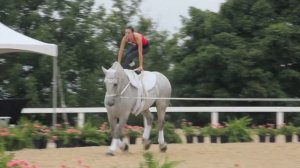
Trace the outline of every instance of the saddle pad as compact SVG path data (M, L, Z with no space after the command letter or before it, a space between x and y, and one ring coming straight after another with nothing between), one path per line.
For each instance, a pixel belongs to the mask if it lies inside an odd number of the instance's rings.
M156 82L156 75L152 72L148 71L144 71L140 74L139 75L137 74L132 70L124 69L124 70L128 77L130 81L133 86L139 89L140 88L144 87L145 91L147 91L151 90L154 86Z

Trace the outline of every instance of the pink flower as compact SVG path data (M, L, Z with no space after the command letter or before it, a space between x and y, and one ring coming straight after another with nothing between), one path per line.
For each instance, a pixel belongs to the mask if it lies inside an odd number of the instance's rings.
M77 160L78 165L81 165L82 164L82 160L80 159Z
M33 165L32 168L41 168L37 165Z
M56 124L55 127L57 128L61 128L62 127L61 124Z
M39 123L35 123L34 126L34 128L38 129L42 127Z
M100 126L100 131L104 132L108 131L108 123L107 122L103 122Z
M211 127L214 128L219 128L220 124L218 123L214 124L212 124Z
M10 168L18 167L23 168L40 168L36 165L30 166L28 162L25 160L10 160L12 161L8 162L6 166Z
M68 128L65 132L69 134L80 134L81 133L80 130L70 127L71 128Z

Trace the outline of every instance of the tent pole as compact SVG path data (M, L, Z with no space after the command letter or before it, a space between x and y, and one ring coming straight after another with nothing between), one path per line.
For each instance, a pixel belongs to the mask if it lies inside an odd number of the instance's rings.
M53 110L52 117L52 124L53 128L55 128L57 123L57 110L56 112L57 104L57 72L58 74L57 69L58 68L57 61L57 57L53 57L53 82L52 99Z
M57 77L58 89L60 100L60 107L61 107L65 108L66 106L64 94L62 85L62 81L60 69L57 65L57 74L58 72ZM62 118L63 116L64 123L69 123L67 113L62 113Z

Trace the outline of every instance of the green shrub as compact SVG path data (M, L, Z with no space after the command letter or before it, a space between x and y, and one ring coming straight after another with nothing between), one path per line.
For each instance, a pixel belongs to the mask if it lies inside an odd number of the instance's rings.
M85 125L87 124L93 127L99 127L99 123L107 122L107 116L102 114L86 114L86 120Z
M80 137L82 141L84 146L95 146L106 145L106 142L108 138L104 133L100 131L95 127L89 126L91 125L85 125L84 128L81 129L81 135Z
M160 162L154 159L156 158L154 158L152 153L148 152L147 152L143 155L145 160L144 162L140 164L139 168L172 168L178 165L181 161L169 161L166 159L162 164L158 163Z
M17 125L13 129L19 130L18 133L19 131L18 135L21 136L25 144L24 144L26 148L30 148L34 145L32 145L33 133L35 131L34 124L36 122L34 122L22 117L19 121Z
M268 133L268 128L267 128L263 125L261 125L256 128L255 129L255 133L260 136L266 136Z
M242 117L244 118L236 119L232 119L234 120L229 119L228 122L225 123L227 127L228 130L229 142L249 142L253 141L252 137L251 136L251 132L249 128L248 127L251 122L251 119L247 117Z
M201 127L197 126L195 127L196 131L196 136L207 136L206 131L206 127Z
M296 127L295 129L295 133L296 135L300 135L300 127Z
M228 128L223 126L219 124L217 124L208 126L202 128L203 131L202 131L205 136L216 136L227 135L228 133Z
M268 128L267 130L267 134L270 135L278 135L279 133L278 129L274 128Z
M4 142L5 146L5 149L8 151L12 151L19 150L25 148L25 143L23 138L18 136L12 135L6 137L4 138L5 144Z
M3 168L7 168L7 163L11 160L13 159L13 154L6 154L5 151L5 144L3 140L4 139L0 139L0 167Z
M289 125L284 125L279 128L279 133L285 135L293 135L296 131L296 127L295 127L291 124L287 124Z
M5 150L9 151L13 151L22 149L26 147L26 142L25 144L24 136L22 134L21 130L20 130L16 128L0 128L0 138L3 143Z
M197 129L193 126L192 122L187 121L186 119L182 119L181 123L181 127L183 131L186 136L192 135L192 136L196 135L196 131Z

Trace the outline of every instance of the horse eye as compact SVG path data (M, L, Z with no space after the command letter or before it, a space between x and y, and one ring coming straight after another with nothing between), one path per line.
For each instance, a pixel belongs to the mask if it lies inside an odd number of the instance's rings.
M112 86L117 87L117 83L113 83L115 84Z

